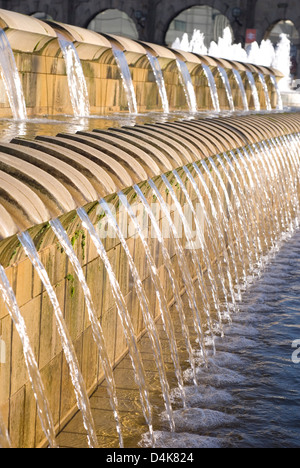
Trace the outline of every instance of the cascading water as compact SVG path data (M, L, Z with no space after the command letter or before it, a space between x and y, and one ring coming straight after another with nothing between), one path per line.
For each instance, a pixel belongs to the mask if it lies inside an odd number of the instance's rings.
M159 202L163 213L165 215L170 227L171 236L176 253L189 301L189 305L193 313L194 320L193 323L198 339L199 344L202 357L205 359L206 354L205 351L203 323L200 314L197 303L196 292L195 293L194 283L185 254L184 248L179 241L180 236L173 221L168 207L153 180L150 179L148 182L155 196ZM201 296L201 300L203 303L204 309L207 305L203 296Z
M27 116L26 106L21 82L15 61L14 55L4 30L0 29L0 75L3 82L4 86L14 119L19 120L25 120Z
M240 74L238 70L234 69L231 71L233 71L234 77L239 87L242 97L243 104L244 108L244 111L248 112L249 111L249 107L246 93L243 81Z
M35 397L38 409L38 414L44 432L51 448L55 448L57 445L55 439L55 430L51 412L49 408L49 404L45 394L44 386L40 374L39 370L29 339L25 322L20 311L13 291L2 266L0 264L0 291L4 302L14 323L22 343L24 357L33 392ZM1 423L0 426L0 447L1 445Z
M165 244L164 237L156 218L152 210L140 188L135 184L134 189L148 216L151 221L152 228L161 246L162 251L165 264L166 268L167 268L172 288L175 300L176 307L181 324L182 333L185 339L186 348L188 352L190 366L193 371L194 375L194 384L197 385L196 379L195 364L190 338L190 335L187 323L186 316L183 304L181 299L179 286L176 277L170 256L169 252Z
M214 77L211 70L210 69L207 65L202 63L202 67L205 74L207 78L209 87L210 89L211 98L213 103L214 110L218 112L220 112L220 107L218 94L216 85Z
M88 117L90 114L90 107L87 86L81 63L74 44L59 33L57 33L59 42L65 62L71 101L74 114L75 117Z
M65 356L69 367L70 375L73 385L77 401L78 407L82 415L84 426L87 432L88 442L90 447L97 448L98 444L94 422L91 411L90 404L85 385L79 366L74 348L65 323L56 294L52 286L45 268L40 260L34 244L28 232L22 232L18 237L26 253L38 274L48 294L50 300L53 306L57 326Z
M84 209L81 208L77 210L78 215L81 220L84 227L88 232L96 248L98 254L103 262L107 272L118 311L129 350L132 366L135 372L135 378L140 391L140 397L143 413L148 426L153 446L155 442L154 440L152 418L152 409L149 400L149 396L146 384L145 374L142 361L140 356L132 323L126 305L125 301L118 282L116 278L104 247L90 219Z
M259 78L259 79L263 87L266 103L266 109L270 111L272 110L272 106L271 103L268 88L265 79L264 75L261 73L258 74Z
M118 401L116 391L116 387L112 367L108 355L105 341L101 325L97 318L89 288L86 281L85 276L79 261L72 247L72 245L68 237L66 232L58 219L49 221L51 226L60 243L63 247L71 262L81 284L84 292L86 306L88 311L89 318L92 327L93 337L98 349L101 362L107 384L108 391L110 402L116 422L116 427L119 437L119 443L121 448L123 448L123 440L119 415L118 410Z
M112 50L121 75L122 80L125 92L126 92L128 107L130 114L138 114L138 109L135 91L134 88L130 71L124 52L112 44Z
M273 85L276 93L277 95L277 110L283 110L284 107L283 104L281 93L279 89L278 84L274 75L271 75L270 78Z
M149 52L147 52L147 56L153 71L158 88L162 103L162 105L164 113L169 113L169 105L164 78L163 74L158 58L154 56Z
M181 60L177 59L176 61L179 72L179 77L184 90L189 109L189 111L193 113L197 112L197 101L193 84L192 83L191 77L188 69L186 63Z
M246 75L251 88L251 90L254 102L254 106L256 111L260 111L261 109L258 92L257 89L254 77L251 71L246 71Z
M218 70L220 74L225 87L228 101L229 102L230 110L233 111L235 110L234 102L232 94L232 92L228 76L224 68L220 66L218 66Z
M136 292L139 300L143 315L145 326L146 327L151 344L160 378L161 386L170 425L171 432L175 430L175 424L173 418L173 414L172 405L170 399L170 391L165 369L165 365L163 359L163 353L161 345L155 323L151 315L149 301L145 293L144 288L137 269L126 242L126 240L117 222L105 200L100 200L100 205L105 213L109 223L118 236L125 251L134 282Z
M150 275L155 288L156 294L159 304L160 310L165 332L168 337L172 359L174 364L175 372L182 395L183 404L185 405L185 397L183 381L181 367L178 355L177 343L176 343L174 326L170 314L169 309L164 292L161 286L157 268L148 245L141 228L132 209L125 196L122 192L118 192L118 196L127 213L132 221L145 250L146 258L149 265Z

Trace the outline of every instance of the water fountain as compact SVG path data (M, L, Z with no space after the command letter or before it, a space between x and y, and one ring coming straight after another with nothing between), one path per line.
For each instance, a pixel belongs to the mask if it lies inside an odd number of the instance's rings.
M62 95L76 116L88 115L93 122L97 111L102 113L103 127L79 127L80 131L47 133L0 142L0 293L0 334L6 350L0 361L0 445L16 447L101 447L220 446L225 433L238 425L236 415L231 414L231 387L245 384L232 338L242 329L243 299L278 249L281 242L294 234L299 226L300 117L297 112L277 112L281 106L277 84L280 74L257 65L243 65L218 57L206 56L203 44L192 43L192 53L87 32L68 25L55 25L28 20L39 39L40 50L28 30L13 31L10 15L1 12L8 40L16 54L26 103L33 70L25 71L24 51L15 52L14 36L24 36L37 63L47 56L51 65L47 78L57 78L57 96ZM69 93L71 68L67 72L61 48L81 65L77 87L84 92L88 89L90 106L87 112L76 108ZM122 92L126 94L128 109L121 123L109 119L108 113L123 110ZM150 116L137 115L137 110L150 108L154 103L159 111ZM243 350L251 349L252 334L241 338ZM47 103L50 116L60 112L50 99ZM230 38L226 36L210 49L223 46ZM30 111L39 113L43 107L34 102ZM22 21L22 15L13 14L14 22ZM8 111L1 100L1 115ZM41 84L42 76L37 72L36 81Z

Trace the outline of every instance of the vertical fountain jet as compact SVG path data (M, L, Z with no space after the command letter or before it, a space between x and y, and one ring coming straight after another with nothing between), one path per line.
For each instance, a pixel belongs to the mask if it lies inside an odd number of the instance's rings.
M4 86L14 119L17 120L25 120L27 116L26 106L21 82L14 57L14 55L4 30L0 29L0 76L3 82Z

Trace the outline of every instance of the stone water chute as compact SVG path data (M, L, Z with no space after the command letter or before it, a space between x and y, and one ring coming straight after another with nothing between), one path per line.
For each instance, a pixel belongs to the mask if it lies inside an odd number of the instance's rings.
M48 223L59 218L85 274L97 316L102 326L107 345L107 352L112 365L116 365L128 351L107 273L89 234L75 211L83 207L102 242L128 310L136 340L145 333L140 307L134 293L127 261L118 236L109 231L106 215L97 202L102 198L116 213L116 220L127 230L126 242L151 306L154 320L160 317L160 307L156 300L141 238L137 237L129 218L125 218L129 226L124 226L124 211L120 196L122 190L131 207L136 207L138 192L131 187L139 187L150 205L159 201L158 195L174 213L173 195L184 208L187 194L196 208L197 197L190 179L185 176L190 170L201 192L208 217L211 209L209 198L197 176L196 167L200 169L217 211L212 225L202 217L198 228L204 228L204 236L198 251L198 261L208 284L203 292L215 298L215 306L210 305L211 320L217 319L218 294L223 294L220 284L214 282L213 269L220 256L219 272L224 291L239 285L244 271L253 271L255 259L270 247L282 229L287 229L297 214L299 203L299 113L288 113L191 120L72 134L60 134L55 137L40 136L33 140L15 138L11 143L0 143L0 172L1 184L0 199L1 227L0 262L14 291L21 314L24 318L37 360L57 433L77 409L76 402L57 335L49 299L33 266L26 256L17 236L22 231L28 231L48 275L61 308L75 349L88 394L94 390L104 377L84 305L84 295L72 266ZM0 407L3 420L9 431L13 446L44 446L46 437L38 424L31 424L36 414L34 399L22 359L22 347L16 340L7 309L1 301L0 312L1 339L6 346L5 361L1 363ZM157 236L148 236L152 226L141 224L143 235L155 257L157 271L168 306L175 302ZM163 241L170 254L179 291L183 293L186 285L170 237ZM248 166L248 171L237 186L239 171L233 172L226 185L228 192L226 198L216 172L225 182L235 158L240 159L239 169ZM192 278L197 280L197 265L186 251ZM209 324L205 312L207 305L204 301L199 309L204 330ZM250 189L258 208L250 211ZM233 233L238 234L239 243L230 243ZM159 217L161 227L167 222L162 212ZM229 250L222 261L225 241ZM148 182L157 186L156 196ZM219 187L219 200L213 187ZM186 231L180 241L185 244ZM239 214L235 221L234 212Z

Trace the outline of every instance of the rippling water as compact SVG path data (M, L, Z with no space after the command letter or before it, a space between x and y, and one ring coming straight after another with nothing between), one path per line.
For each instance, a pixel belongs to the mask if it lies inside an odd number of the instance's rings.
M141 114L117 113L110 115L82 117L74 117L65 115L38 117L39 118L31 117L26 120L0 119L0 141L8 142L15 137L32 139L39 135L56 136L59 132L68 133L75 133L78 131L91 131L94 129L107 129L111 127L130 126L156 122L163 123L181 119L190 120L198 117L210 119L219 115L223 117L233 115L228 111L223 111L219 113L211 112L202 112L192 113L179 111L167 113L157 112L152 112ZM236 115L244 114L241 110L236 113ZM266 113L265 110L260 113Z
M186 410L175 410L176 434L171 434L163 430L156 432L158 447L174 447L278 448L300 448L300 420L299 416L300 394L300 364L293 363L292 354L295 350L292 346L293 340L300 340L300 232L298 231L281 249L274 258L270 260L261 277L244 295L239 314L233 316L233 323L225 327L225 338L217 338L217 354L210 359L209 369L198 367L197 375L200 387L189 386L190 370L185 372L188 407ZM173 392L174 402L179 401L179 393L176 388ZM142 445L147 444L147 436L144 436Z

